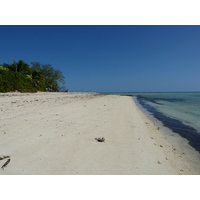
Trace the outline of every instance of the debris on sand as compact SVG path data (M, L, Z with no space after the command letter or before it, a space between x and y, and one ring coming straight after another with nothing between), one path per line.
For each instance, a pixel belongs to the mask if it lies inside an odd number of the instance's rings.
M10 156L0 156L0 160L7 159L5 158L10 158Z
M4 169L9 163L11 159L10 160L10 156L2 156L1 158L0 156L0 160L2 160L8 158L8 159L3 165L1 168Z
M105 142L105 138L103 137L101 138L95 138L95 140L97 140L99 142Z

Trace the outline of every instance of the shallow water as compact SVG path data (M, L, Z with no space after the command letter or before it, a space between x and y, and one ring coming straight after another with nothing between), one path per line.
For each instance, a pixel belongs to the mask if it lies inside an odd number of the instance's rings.
M163 125L169 128L174 132L187 139L190 145L200 152L200 92L193 92L195 93L188 92L183 93L120 93L126 95L131 95L135 96L140 104L146 109L156 118L161 121L162 121Z

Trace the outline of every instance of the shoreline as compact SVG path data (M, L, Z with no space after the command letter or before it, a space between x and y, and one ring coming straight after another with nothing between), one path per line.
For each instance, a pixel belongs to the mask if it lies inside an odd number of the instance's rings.
M29 175L33 174L64 175L74 175L78 174L83 175L144 175L153 174L157 175L190 174L200 174L199 165L200 163L199 154L194 153L193 148L189 148L187 142L175 136L172 132L165 134L167 129L163 127L158 130L157 126L145 115L130 96L124 96L93 93L18 93L11 94L5 93L0 95L1 114L0 119L0 131L1 135L0 148L0 156L10 156L10 163L6 166L4 170L0 170L0 174L25 174ZM105 143L100 143L94 139L100 137L105 137ZM0 167L4 164L6 160L0 160Z
M171 131L176 133L187 140L190 146L200 153L200 146L199 148L200 140L200 135L197 129L192 126L187 124L187 125L180 120L175 118L172 118L161 112L157 109L150 105L149 105L142 100L141 99L140 97L136 97L138 104L138 106L140 106L142 110L146 109L144 110L148 111L143 113L147 113L148 116L152 115L156 120L161 121L162 125L163 126L168 127ZM179 101L182 101L182 99L179 99ZM154 122L156 121L154 120L153 120ZM144 109L142 109L143 107ZM148 114L149 113L151 114Z
M154 117L152 113L142 106L139 102L136 97L133 97L133 99L136 105L141 111L151 122L160 132L165 138L179 153L179 157L182 157L182 155L185 155L186 162L191 163L188 165L190 165L198 171L198 165L200 165L200 154L195 148L190 145L188 140L180 135L179 133L173 132L173 130L163 124L163 122Z

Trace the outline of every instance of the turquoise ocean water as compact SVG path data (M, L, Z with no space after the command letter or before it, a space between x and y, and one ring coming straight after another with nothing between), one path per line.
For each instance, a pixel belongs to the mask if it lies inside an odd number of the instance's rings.
M174 132L178 134L182 137L187 139L190 145L200 152L200 92L185 92L183 93L117 93L123 95L132 95L136 97L139 103L157 119L161 121L163 125L169 128Z

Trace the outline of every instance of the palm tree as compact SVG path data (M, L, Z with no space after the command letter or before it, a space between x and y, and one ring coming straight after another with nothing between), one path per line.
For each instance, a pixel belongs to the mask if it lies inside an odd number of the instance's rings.
M44 91L45 91L45 79L41 72L37 71L39 70L32 69L32 73L31 78L32 78L32 82L35 88L37 88L37 90Z
M22 60L19 60L17 63L15 59L11 59L13 60L13 65L12 63L9 67L9 69L15 72L20 72L26 74L31 74L31 70L32 71L30 66Z

